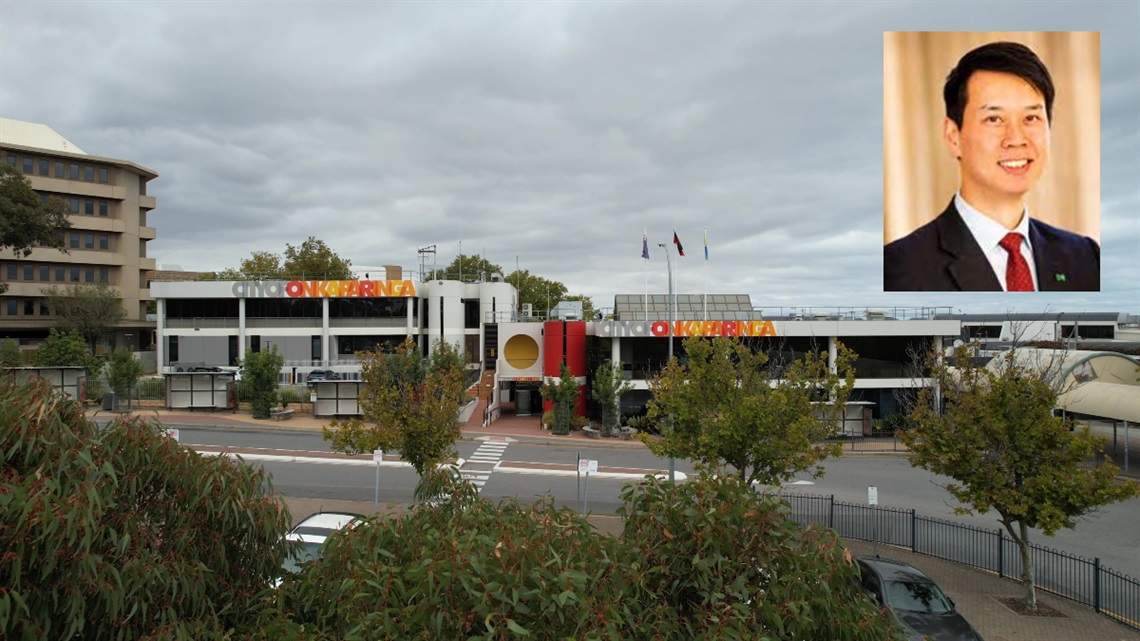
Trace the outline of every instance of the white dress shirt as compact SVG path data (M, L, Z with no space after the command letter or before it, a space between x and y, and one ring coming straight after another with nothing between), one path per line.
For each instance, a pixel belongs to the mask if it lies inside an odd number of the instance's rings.
M959 192L955 195L954 203L957 210L986 257L1004 291L1009 291L1006 282L1006 275L1009 253L1000 245L1000 241L1010 232L1021 233L1022 239L1020 252L1028 264L1033 281L1034 291L1039 291L1037 272L1029 237L1029 217L1027 207L1015 229L1007 229L1001 224L977 210L967 203Z

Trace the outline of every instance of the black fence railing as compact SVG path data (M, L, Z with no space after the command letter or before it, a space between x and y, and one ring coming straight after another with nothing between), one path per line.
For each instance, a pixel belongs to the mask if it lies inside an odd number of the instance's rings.
M1001 576L1020 580L1023 565L1018 545L1000 529L985 529L919 515L913 510L840 502L829 496L801 494L780 494L792 507L791 519L803 524L818 524L832 528L842 537L864 540L877 540L884 544L907 548L914 552L994 572ZM1031 543L1030 548L1034 571L1034 584L1037 588L1092 607L1097 611L1136 629L1140 629L1140 580L1102 566L1099 558L1089 559Z

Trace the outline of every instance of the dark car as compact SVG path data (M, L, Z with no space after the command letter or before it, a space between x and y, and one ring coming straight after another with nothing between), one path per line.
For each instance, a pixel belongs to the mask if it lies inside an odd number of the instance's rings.
M333 381L340 380L340 375L336 372L332 370L312 370L307 376L307 382Z
M208 372L219 373L225 371L222 367L216 366L192 366L187 369L188 372Z
M983 641L980 636L955 608L954 602L945 595L932 580L915 567L900 561L868 556L856 558L861 576L861 587L866 592L891 614L895 621L907 633L909 641L917 641L928 638L937 641Z

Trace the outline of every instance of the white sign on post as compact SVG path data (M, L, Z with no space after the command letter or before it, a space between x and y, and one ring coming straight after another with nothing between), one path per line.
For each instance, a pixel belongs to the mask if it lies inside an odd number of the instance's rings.
M171 428L166 430L168 436L177 442L179 441L179 430Z
M875 486L868 486L868 500L870 505L878 505L877 487Z
M384 454L381 449L378 449L373 452L373 458L374 462L378 464L382 462Z
M580 459L578 472L590 473L597 472L598 466L598 462L595 460L584 459Z

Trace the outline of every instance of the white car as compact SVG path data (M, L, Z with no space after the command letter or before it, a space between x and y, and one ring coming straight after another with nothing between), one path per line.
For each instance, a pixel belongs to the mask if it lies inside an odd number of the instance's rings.
M298 573L301 564L308 561L321 556L323 547L328 537L333 533L347 528L356 522L365 518L363 515L350 513L326 512L311 515L296 525L284 538L288 541L298 541L304 544L303 550L298 555L291 555L285 559L283 566L284 573Z

